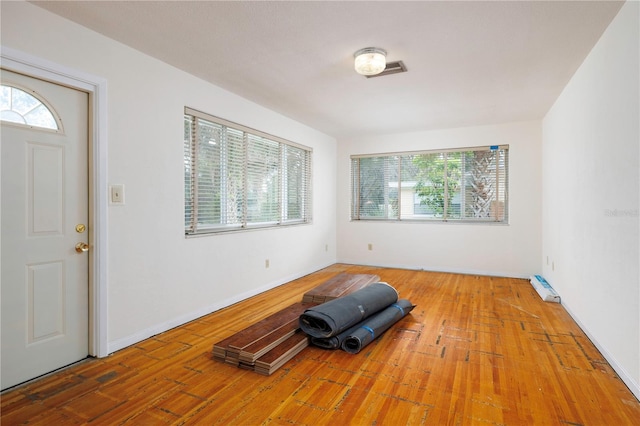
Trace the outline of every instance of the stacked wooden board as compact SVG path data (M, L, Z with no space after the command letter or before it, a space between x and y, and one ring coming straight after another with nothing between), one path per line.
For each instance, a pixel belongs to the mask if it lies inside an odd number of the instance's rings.
M265 375L270 375L309 345L309 338L305 333L298 329L293 335L265 355L256 360L254 370L256 372Z
M349 274L341 273L303 295L303 301L291 305L236 333L213 345L213 353L214 359L245 369L252 370L265 375L271 374L309 345L309 337L299 329L299 316L310 307L351 293L379 280L379 276L363 274Z
M254 365L257 359L293 335L298 328L298 318L311 304L299 302L273 314L231 336L215 344L213 348L214 358L239 367L249 367Z
M319 286L311 290L303 295L303 302L320 304L354 292L372 283L379 281L379 277L375 275L361 274L351 274L341 273L330 279Z

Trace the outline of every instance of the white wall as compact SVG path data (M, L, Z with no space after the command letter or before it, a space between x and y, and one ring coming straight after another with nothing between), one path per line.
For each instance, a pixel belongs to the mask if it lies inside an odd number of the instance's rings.
M563 304L585 330L635 394L640 398L640 358L639 189L640 165L639 156L640 126L639 55L639 2L627 2L573 77L543 121L543 246L542 257L545 277L561 296Z
M32 5L21 2L2 2L1 45L77 70L105 78L108 86L108 183L126 185L125 206L108 206L108 330L110 351L118 349L205 313L334 263L336 259L335 224L335 171L336 140L192 76ZM185 239L183 229L183 114L185 105L313 148L313 224L286 229L258 231ZM270 267L265 269L265 259L270 259Z
M527 122L398 134L339 141L338 154L337 218L338 240L338 261L348 263L504 276L525 277L540 272L541 230L541 122ZM509 225L479 224L380 222L350 221L350 155L361 154L495 145L509 144L510 175L509 180ZM368 243L373 244L373 250L368 250Z

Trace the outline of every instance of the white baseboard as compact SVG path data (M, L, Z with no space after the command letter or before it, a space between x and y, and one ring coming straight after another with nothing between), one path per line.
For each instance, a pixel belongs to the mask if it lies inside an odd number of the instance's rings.
M640 401L640 384L633 379L623 366L621 366L613 355L603 346L597 340L589 331L579 319L571 310L564 300L563 300L561 304L567 312L587 336L600 352L625 384L638 400Z
M438 272L458 274L488 276L503 277L523 279L527 279L528 280L531 274L514 274L513 272L495 271L480 270L459 268L434 267L430 266L426 267L413 265L399 264L369 263L365 263L357 261L342 260L338 260L337 263L345 264L366 266L387 268L391 268L411 270L420 270L434 272Z
M335 261L331 263L323 266L314 267L312 270L291 275L249 291L242 293L233 296L184 315L174 318L170 320L139 331L131 335L109 342L108 347L108 355L151 337L169 330L226 307L294 280L319 270L335 264ZM212 347L215 342L211 342Z

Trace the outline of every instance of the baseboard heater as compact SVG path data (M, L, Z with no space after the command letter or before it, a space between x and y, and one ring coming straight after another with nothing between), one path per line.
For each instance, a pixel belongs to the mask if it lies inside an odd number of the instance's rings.
M538 275L533 275L530 279L531 284L539 295L544 301L549 302L560 303L560 297L557 293L551 286L542 276Z

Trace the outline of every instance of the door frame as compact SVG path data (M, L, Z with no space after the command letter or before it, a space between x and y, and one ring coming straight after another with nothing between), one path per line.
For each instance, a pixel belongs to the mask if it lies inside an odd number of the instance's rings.
M37 57L12 48L0 46L0 66L6 69L89 93L89 133L88 137L89 193L89 237L92 248L89 252L89 345L88 352L90 356L103 357L109 355L108 334L108 320L107 285L108 273L107 264L108 232L107 209L108 205L107 162L107 80L102 78Z

